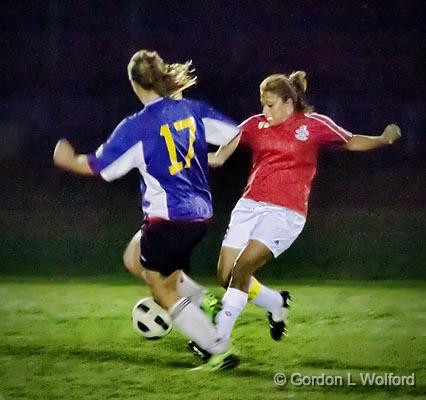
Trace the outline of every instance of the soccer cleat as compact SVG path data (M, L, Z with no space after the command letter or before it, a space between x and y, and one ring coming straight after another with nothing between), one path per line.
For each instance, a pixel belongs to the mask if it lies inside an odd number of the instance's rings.
M197 357L201 359L201 360L205 362L209 360L212 354L205 350L201 348L198 344L193 341L190 341L187 346L190 351Z
M210 291L206 291L204 295L203 300L199 308L209 317L210 321L214 324L217 315L222 308L222 304L220 300ZM187 346L190 351L197 357L205 362L210 359L211 353L201 348L198 344L193 341L190 341Z
M291 298L289 291L281 291L280 294L283 299L282 314L282 320L276 321L273 319L271 311L267 313L270 329L270 334L273 340L277 341L281 340L282 336L286 335L287 329L287 322L288 310L290 306Z
M236 349L232 346L225 352L220 354L212 354L208 361L204 364L198 367L191 369L191 371L200 371L211 372L223 370L228 369L233 369L239 365L240 360L236 354Z
M207 314L213 324L215 323L215 321L216 317L220 310L221 310L222 306L221 300L216 297L212 292L208 291L204 294L204 296L203 300L200 306L200 308L203 312Z

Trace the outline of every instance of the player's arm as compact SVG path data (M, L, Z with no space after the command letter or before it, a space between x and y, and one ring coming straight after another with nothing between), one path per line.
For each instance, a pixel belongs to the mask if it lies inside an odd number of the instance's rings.
M236 123L231 119L225 116L206 103L202 102L196 102L198 116L200 115L204 125L206 138L207 143L212 144L216 146L220 146L216 152L212 152L208 154L208 165L213 168L222 166L225 161L232 155L239 143L240 130Z
M392 144L401 137L401 132L399 127L395 124L391 124L386 126L386 127L380 136L353 135L346 143L346 148L351 151L366 151L378 148L383 146Z
M239 134L231 140L228 144L220 146L219 149L215 152L208 153L208 165L213 168L221 167L226 161L234 152L238 146L240 140L241 134Z
M61 168L72 172L77 174L86 175L94 175L94 174L89 165L88 159L87 155L81 154L76 154L74 149L72 145L65 139L60 139L56 145L53 156L53 160L55 165Z

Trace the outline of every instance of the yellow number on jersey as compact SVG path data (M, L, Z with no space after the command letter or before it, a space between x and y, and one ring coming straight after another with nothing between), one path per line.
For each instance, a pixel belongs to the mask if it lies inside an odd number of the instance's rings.
M182 120L176 121L173 124L176 131L181 131L187 129L189 130L189 144L188 151L185 157L185 164L183 167L183 162L177 160L177 155L176 148L170 128L168 124L162 125L160 129L160 135L165 138L166 146L168 151L171 164L169 167L169 171L172 176L179 172L184 168L189 168L191 164L191 161L194 156L194 148L193 144L195 140L196 127L194 118L190 117Z

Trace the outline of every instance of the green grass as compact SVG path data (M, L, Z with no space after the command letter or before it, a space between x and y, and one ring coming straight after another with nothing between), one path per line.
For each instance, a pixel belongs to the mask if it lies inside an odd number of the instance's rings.
M290 335L278 344L270 340L264 312L250 304L238 321L234 334L234 342L240 351L242 362L236 370L204 375L188 371L199 363L186 349L186 340L175 330L164 339L153 342L144 340L133 332L130 320L130 310L136 301L147 294L147 289L123 278L57 279L29 279L8 277L0 279L0 399L194 399L283 399L411 399L422 398L426 391L425 283L405 281L379 282L293 281L289 284L273 282L273 286L290 288L294 297L291 313ZM280 372L290 374L299 372L305 375L345 375L350 372L358 383L360 372L393 373L397 375L416 374L416 387L353 386L317 387L276 386L273 382L274 374ZM222 290L210 287L220 295Z

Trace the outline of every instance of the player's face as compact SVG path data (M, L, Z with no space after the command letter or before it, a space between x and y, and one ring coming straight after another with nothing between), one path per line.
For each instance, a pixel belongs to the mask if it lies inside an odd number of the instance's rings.
M261 103L263 108L263 112L267 120L270 125L275 125L280 123L286 120L290 115L293 111L291 98L286 101L276 94L271 92L266 91L261 94Z

